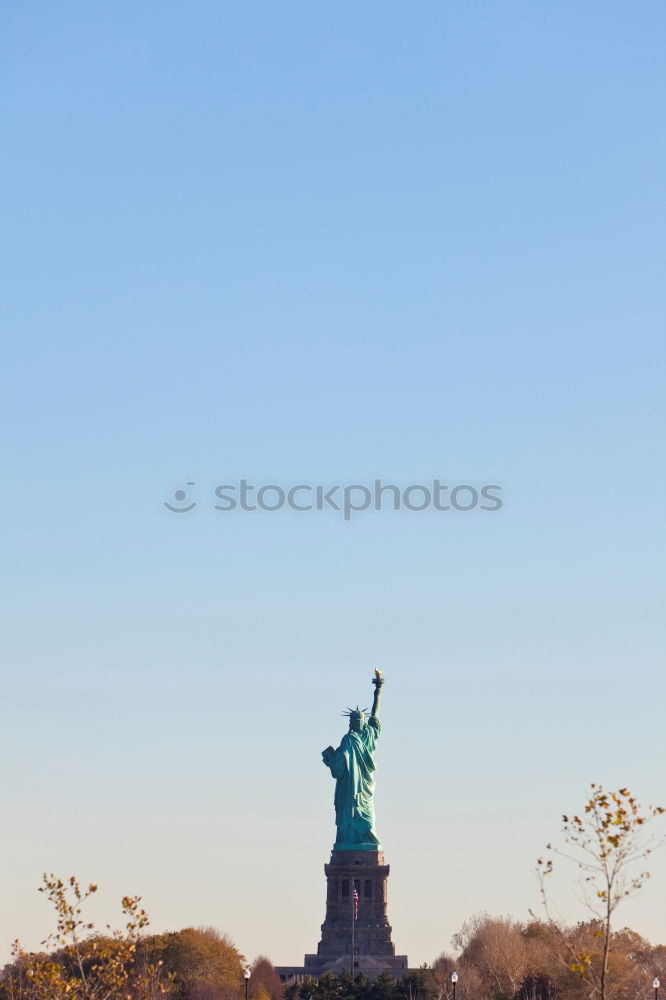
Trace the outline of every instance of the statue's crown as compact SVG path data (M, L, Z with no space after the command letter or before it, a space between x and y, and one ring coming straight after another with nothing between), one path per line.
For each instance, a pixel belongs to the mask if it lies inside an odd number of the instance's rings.
M367 709L361 709L357 706L354 710L350 708L346 711L341 714L352 719L363 721Z

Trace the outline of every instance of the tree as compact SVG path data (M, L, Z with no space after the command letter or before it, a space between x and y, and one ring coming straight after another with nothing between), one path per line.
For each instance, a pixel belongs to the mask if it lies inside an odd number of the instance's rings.
M142 943L142 950L153 962L160 961L172 977L174 993L177 1000L237 1000L243 993L243 958L228 937L211 927L190 928L148 937Z
M432 970L426 966L422 966L418 969L408 972L395 983L395 997L399 1000L432 1000L437 991L436 985L433 978Z
M555 973L560 971L560 966L553 952L551 931L547 923L537 920L533 920L523 926L522 936L527 952L527 973L517 992L515 1000L565 1000L561 983L555 978ZM578 996L569 998L569 1000L579 1000ZM575 980L575 985L579 990L579 982Z
M135 1000L156 1000L167 996L171 991L171 982L161 963L145 962L137 963L136 956L140 933L148 925L148 915L140 906L140 897L124 896L120 904L126 920L125 928L112 931L107 924L107 935L94 934L94 925L82 915L88 899L98 891L94 883L83 889L74 875L66 882L52 874L45 875L39 891L45 894L56 910L57 930L42 943L54 950L50 953L25 953L17 940L12 947L13 962L5 974L1 992L6 1000L113 1000L120 996Z
M251 968L251 976L249 982L249 994L252 1000L261 1000L261 996L274 1000L282 1000L284 989L283 985L271 961L265 955L259 955L254 961Z
M586 983L591 1000L608 1000L610 962L613 940L612 923L615 912L622 901L640 890L649 876L646 870L636 872L635 866L650 854L658 842L656 838L649 839L644 832L647 824L665 812L664 808L649 806L645 812L627 788L606 792L601 785L591 784L591 793L581 816L563 816L564 850L547 844L547 850L577 866L579 874L577 881L585 904L592 916L591 933L598 946L594 948L590 939L590 924L584 933L566 934L552 915L545 885L555 869L552 858L538 858L537 869L543 905L551 928L562 946L560 957Z
M459 962L461 966L474 968L481 978L485 995L499 999L510 1000L516 993L529 970L528 952L521 924L508 917L491 917L486 912L470 918L453 938L454 947L461 952Z
M369 996L369 1000L393 1000L396 988L396 981L390 970L383 970L370 985Z
M298 990L301 1000L309 1000L310 996L317 1000L335 1000L339 997L340 991L338 980L334 973L328 972L320 976L317 980L310 978L306 978Z
M478 1000L486 995L486 990L478 970L469 962L455 958L447 952L442 952L432 964L431 973L433 992L433 1000L453 1000L453 985L450 977L454 971L460 974L456 990L456 1000Z

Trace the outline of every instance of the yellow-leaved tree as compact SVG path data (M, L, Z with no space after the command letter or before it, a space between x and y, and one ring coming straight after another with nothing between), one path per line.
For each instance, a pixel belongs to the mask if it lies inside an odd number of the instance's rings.
M140 933L148 924L148 916L140 904L140 897L124 896L120 904L126 921L123 929L112 930L108 924L103 934L96 933L94 924L83 916L85 902L98 891L95 883L83 888L74 875L66 881L45 873L40 891L45 894L55 908L57 916L57 930L43 942L47 950L43 952L25 952L17 939L12 946L12 964L6 968L0 988L0 996L5 1000L138 1000L161 1000L171 993L171 977L165 972L162 962L137 962L137 949Z
M538 858L537 869L543 905L554 937L560 944L559 958L585 982L590 1000L611 1000L610 960L613 943L613 916L621 902L640 890L650 875L641 866L663 839L646 833L647 825L665 812L662 806L642 808L627 787L607 792L601 785L591 784L589 797L581 814L563 816L564 847L547 844L547 851L577 866L578 874L576 881L583 901L592 916L592 921L581 925L581 934L565 930L553 914L547 893L547 883L554 871L553 858ZM594 944L590 943L590 926Z

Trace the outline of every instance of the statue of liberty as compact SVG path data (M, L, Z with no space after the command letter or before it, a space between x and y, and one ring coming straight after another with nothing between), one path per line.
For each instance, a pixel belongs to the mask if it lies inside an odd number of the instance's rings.
M375 670L373 681L375 691L371 713L366 722L365 710L351 709L345 713L349 718L349 730L343 737L337 750L330 746L323 751L322 758L336 780L334 801L336 817L337 835L333 850L378 851L381 846L375 830L374 803L374 754L376 742L380 733L379 712L380 689L384 682L381 671Z

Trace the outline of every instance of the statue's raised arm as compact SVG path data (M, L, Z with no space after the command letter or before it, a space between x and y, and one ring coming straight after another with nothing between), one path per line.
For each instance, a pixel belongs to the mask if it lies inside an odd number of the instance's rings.
M371 713L371 716L378 719L379 715L379 705L381 688L384 683L384 679L382 673L379 669L375 668L375 675L372 682L375 687L375 691Z
M375 830L374 805L373 798L374 794L375 746L381 731L379 716L380 691L384 681L381 671L377 670L372 682L375 688L372 710L367 722L365 711L359 708L348 710L349 729L336 750L331 745L322 752L323 761L336 781L335 804L337 834L334 850L378 850L381 846Z

